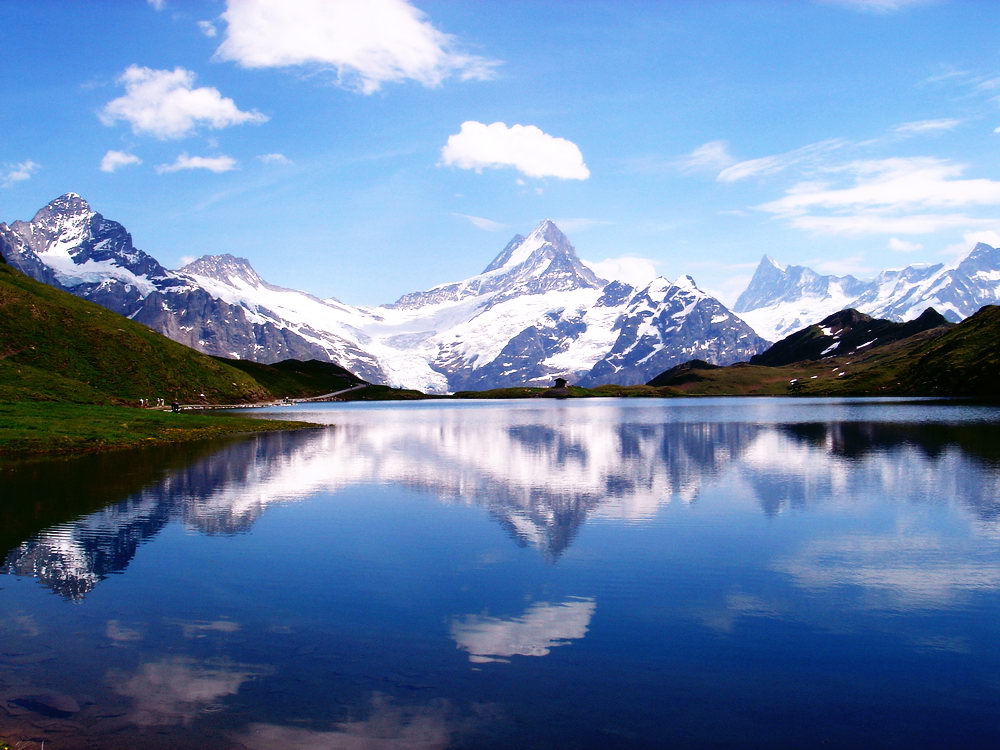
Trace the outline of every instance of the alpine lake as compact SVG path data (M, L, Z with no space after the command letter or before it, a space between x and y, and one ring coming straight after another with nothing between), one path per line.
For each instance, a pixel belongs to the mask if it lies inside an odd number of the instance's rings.
M3 576L0 580L0 740L21 748L232 748L300 750L367 748L994 748L1000 744L1000 407L934 400L705 398L310 404L247 413L325 423L328 427L80 458L7 464L0 470Z

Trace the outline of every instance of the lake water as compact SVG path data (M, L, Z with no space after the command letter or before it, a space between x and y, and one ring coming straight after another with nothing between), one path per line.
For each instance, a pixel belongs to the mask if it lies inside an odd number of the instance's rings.
M1000 408L932 402L752 399L601 400L302 405L265 415L329 423L325 429L2 468L0 541L6 575L0 578L0 740L46 739L45 747L318 749L333 748L848 748L993 748L1000 737Z

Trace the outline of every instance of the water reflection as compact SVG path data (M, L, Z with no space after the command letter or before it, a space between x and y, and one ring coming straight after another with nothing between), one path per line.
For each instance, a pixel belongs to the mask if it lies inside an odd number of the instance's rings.
M108 681L116 693L132 700L132 708L126 719L140 728L180 724L187 725L204 713L220 710L220 700L237 694L245 683L273 671L266 667L230 663L224 660L199 661L188 657L174 656L142 664L132 673L113 670L108 674Z
M332 750L437 750L450 746L454 737L477 722L471 719L459 719L448 701L440 700L418 705L397 705L387 696L377 693L372 698L367 718L342 722L329 729L312 729L256 722L234 737L240 746L252 750L315 750L319 748Z
M559 559L588 519L648 520L670 502L696 503L705 488L733 482L746 486L766 515L867 494L903 501L936 503L952 497L967 505L988 530L1000 516L1000 472L995 470L999 452L992 425L852 422L772 423L765 421L668 421L659 411L604 409L565 410L420 410L388 418L380 410L329 411L318 416L338 423L324 431L261 435L171 467L111 505L73 521L44 528L9 551L4 566L7 573L34 577L66 598L80 600L103 579L126 568L140 546L172 522L211 536L247 532L268 506L360 484L399 485L424 493L442 502L482 506L519 545L534 547L550 560ZM86 476L69 471L74 488L88 485Z
M515 655L534 656L545 656L555 647L568 645L571 640L584 638L596 607L595 599L578 597L555 604L543 602L532 604L523 615L506 619L481 615L470 615L452 622L451 635L458 647L468 652L470 662L477 663L504 661Z

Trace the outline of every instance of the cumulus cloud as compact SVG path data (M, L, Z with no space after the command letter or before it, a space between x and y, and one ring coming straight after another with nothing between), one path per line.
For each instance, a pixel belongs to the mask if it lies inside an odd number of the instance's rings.
M921 234L947 228L973 228L996 221L957 213L957 209L1000 205L1000 182L984 178L964 179L965 165L933 157L910 157L857 161L825 170L834 178L845 176L852 183L845 186L826 182L805 182L792 186L783 197L756 207L804 229L835 234L871 233L902 234Z
M195 73L180 67L170 70L158 70L132 65L125 70L117 81L125 87L125 95L111 101L100 112L100 119L106 125L112 125L119 121L127 121L135 134L145 133L162 140L182 138L191 134L199 126L218 129L245 123L258 123L266 121L267 117L258 111L241 111L231 98L223 97L217 88L209 87L194 88Z
M487 231L499 231L508 228L509 225L497 222L486 218L459 213L455 213L452 215L465 219L476 228Z
M441 153L443 164L468 169L513 167L526 176L538 178L545 177L586 180L590 175L578 145L568 140L550 135L535 126L515 124L509 127L504 122L495 122L489 125L474 121L466 121L461 126L460 132L449 137Z
M190 156L186 153L182 153L177 158L174 163L157 165L156 170L158 174L177 172L183 170L202 169L217 173L231 171L237 167L237 161L231 157L223 155L214 157Z
M268 153L264 154L258 155L257 159L266 164L290 165L294 162L282 153Z
M635 256L623 256L616 258L610 258L599 261L583 261L597 276L603 279L622 281L638 289L643 288L658 276L657 262L649 259Z
M101 161L100 170L107 173L112 173L125 166L142 164L142 160L136 155L121 151L113 150L108 150Z
M205 20L199 20L197 25L202 34L207 37L212 38L217 37L217 28L211 21Z
M32 160L27 160L22 162L10 164L4 164L0 173L0 184L4 187L10 187L16 183L30 179L31 176L40 169L40 165Z
M386 83L412 80L427 86L438 86L448 77L463 79L489 79L496 63L459 50L453 37L435 28L426 18L424 13L405 0L298 0L291 2L268 0L227 0L227 8L222 17L227 25L224 40L216 52L216 58L233 61L246 68L309 66L335 71L339 85L367 94L377 91Z

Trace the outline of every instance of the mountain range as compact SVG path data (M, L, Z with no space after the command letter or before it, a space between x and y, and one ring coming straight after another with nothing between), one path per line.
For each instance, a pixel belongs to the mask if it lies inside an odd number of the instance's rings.
M403 295L396 302L375 307L356 306L267 283L246 259L227 254L205 256L172 271L135 246L126 228L94 211L81 196L67 192L38 211L32 220L0 225L0 254L12 265L32 277L99 304L200 351L217 356L269 363L289 359L334 361L367 381L435 393L545 384L560 376L580 385L645 383L662 371L696 358L721 366L748 359L784 337L846 307L893 321L910 320L932 305L953 322L969 316L982 305L1000 301L1000 251L980 242L958 266L914 266L882 273L872 280L820 274L801 266L781 266L766 255L733 310L699 288L689 275L671 281L659 277L642 288L600 277L578 257L571 243L553 222L544 220L526 236L516 235L478 275Z
M821 275L806 267L794 265L782 266L766 255L761 260L749 285L736 301L733 310L761 336L771 341L777 341L838 311L850 308L877 318L900 322L912 320L932 306L951 322L958 322L972 315L984 305L1000 303L1000 250L980 241L958 264L918 264L879 273L874 279L866 281L851 276Z
M94 211L81 196L68 192L41 209L32 220L0 225L0 251L7 262L30 276L101 305L210 355L270 362L293 358L333 360L365 380L409 387L432 393L530 384L541 385L560 375L582 385L609 382L638 385L673 365L695 357L721 364L744 360L768 345L744 322L685 275L674 283L659 277L642 289L600 278L578 258L568 238L550 221L542 221L528 236L515 236L483 272L473 277L404 295L394 303L369 309L276 286L262 280L247 260L229 255L205 256L177 270L167 270L152 256L136 248L126 228Z

